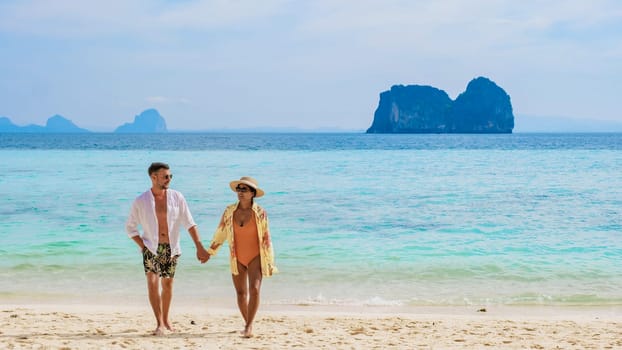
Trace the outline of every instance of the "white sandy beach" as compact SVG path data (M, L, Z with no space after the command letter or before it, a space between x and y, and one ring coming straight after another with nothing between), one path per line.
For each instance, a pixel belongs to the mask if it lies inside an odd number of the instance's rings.
M405 313L363 308L356 310L296 306L280 307L264 307L259 311L254 330L255 336L249 340L239 336L242 325L237 310L207 310L188 306L174 307L172 317L176 332L157 337L149 335L154 323L149 307L109 305L16 305L0 305L0 348L13 349L289 349L293 348L308 349L585 349L622 349L622 307L577 308L533 307L489 307L483 312L474 307L454 308L422 308L410 310Z

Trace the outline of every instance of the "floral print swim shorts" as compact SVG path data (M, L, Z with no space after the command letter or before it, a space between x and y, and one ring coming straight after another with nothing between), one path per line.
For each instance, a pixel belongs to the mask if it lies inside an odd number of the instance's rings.
M177 262L179 255L171 257L171 247L169 243L159 243L157 250L157 255L153 254L150 250L145 247L142 252L143 256L143 262L145 274L149 272L156 273L159 277L168 278L174 278Z

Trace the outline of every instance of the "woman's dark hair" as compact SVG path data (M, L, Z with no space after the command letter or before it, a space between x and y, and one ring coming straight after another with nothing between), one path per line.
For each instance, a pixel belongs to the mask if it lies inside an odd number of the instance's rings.
M148 172L149 176L158 171L161 169L165 169L169 170L170 169L168 164L160 162L153 162L148 169Z

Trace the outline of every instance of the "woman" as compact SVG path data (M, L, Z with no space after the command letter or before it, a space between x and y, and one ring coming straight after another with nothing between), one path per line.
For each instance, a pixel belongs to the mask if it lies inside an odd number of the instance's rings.
M251 337L253 321L259 306L260 296L260 289L263 276L270 276L278 271L274 263L274 255L269 230L269 224L266 211L254 202L254 198L258 198L264 195L264 191L259 188L256 180L246 176L230 182L230 188L237 193L238 202L226 207L208 250L208 258L216 253L226 239L230 249L230 264L233 282L237 295L237 301L239 309L245 322L245 327L242 333L244 337Z

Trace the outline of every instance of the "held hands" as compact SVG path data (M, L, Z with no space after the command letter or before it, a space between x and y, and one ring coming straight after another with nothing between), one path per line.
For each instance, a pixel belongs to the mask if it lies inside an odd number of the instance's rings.
M208 261L210 257L210 255L207 251L202 245L198 245L197 248L197 252L196 254L197 258L202 264Z
M204 248L200 239L199 233L196 225L195 225L188 229L188 231L194 242L197 250L196 254L197 258L201 263L205 263L208 259L209 261L210 256L205 248Z

